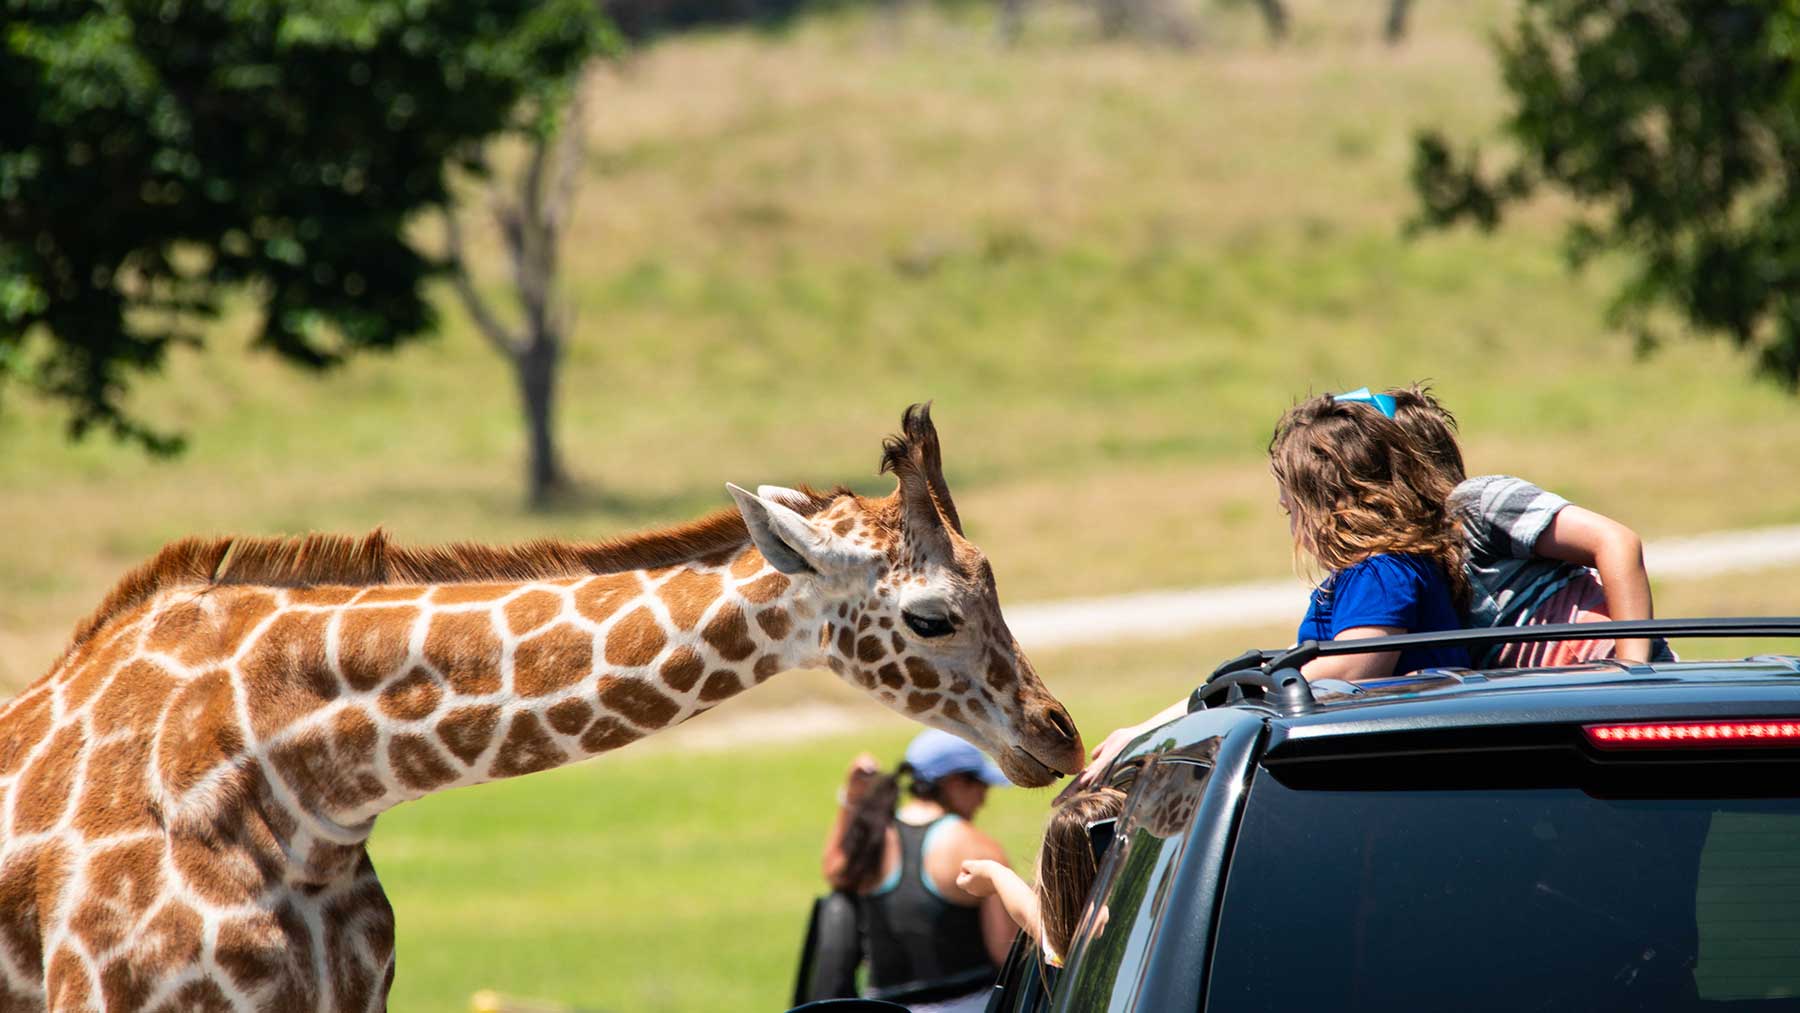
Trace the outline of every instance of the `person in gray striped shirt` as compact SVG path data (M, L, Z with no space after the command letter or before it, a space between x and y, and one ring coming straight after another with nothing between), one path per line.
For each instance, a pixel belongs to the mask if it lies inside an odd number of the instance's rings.
M1466 545L1465 571L1471 590L1467 621L1473 627L1653 618L1654 607L1640 539L1632 528L1516 477L1498 475L1466 476L1453 416L1421 384L1385 392L1395 401L1395 418L1455 487L1447 503L1451 514L1461 525ZM1476 668L1573 665L1606 657L1638 662L1674 658L1663 641L1596 639L1496 646L1475 658Z

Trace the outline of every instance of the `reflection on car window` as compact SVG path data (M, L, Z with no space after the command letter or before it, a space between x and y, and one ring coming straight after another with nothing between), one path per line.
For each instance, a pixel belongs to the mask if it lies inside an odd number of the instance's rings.
M1135 957L1151 945L1173 871L1179 862L1210 771L1217 739L1181 751L1167 753L1142 770L1089 904L1076 932L1066 974L1060 985L1059 1005L1062 1009L1107 1010L1128 1009L1136 982L1119 980L1121 966L1137 967L1142 962Z
M1233 1011L1468 1009L1559 1011L1622 1010L1794 1009L1800 999L1800 800L1599 797L1580 788L1549 785L1433 790L1295 788L1264 772L1256 778L1232 858L1209 976L1208 1009ZM1292 973L1298 956L1306 973Z

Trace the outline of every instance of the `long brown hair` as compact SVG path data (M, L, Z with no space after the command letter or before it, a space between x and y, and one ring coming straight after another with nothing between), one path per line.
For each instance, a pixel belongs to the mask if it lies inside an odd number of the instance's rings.
M893 823L902 780L906 780L911 796L935 802L940 794L938 782L917 780L910 764L901 762L892 773L878 775L869 786L854 808L839 840L839 846L846 862L833 885L841 889L856 890L868 886L879 873L885 853L886 832Z
M1466 477L1466 471L1457 436L1459 426L1454 416L1434 395L1425 382L1417 382L1406 387L1392 388L1383 393L1395 400L1395 420L1406 432L1415 445L1452 485L1462 482Z
M1269 447L1271 469L1286 498L1295 521L1296 554L1303 549L1329 571L1339 571L1378 553L1409 553L1427 556L1442 565L1459 608L1467 601L1467 582L1462 569L1465 550L1460 532L1447 510L1447 499L1454 486L1409 436L1405 428L1368 403L1339 401L1328 394L1305 400L1287 411L1277 423Z
M1111 787L1101 787L1068 797L1054 807L1048 821L1038 861L1036 889L1046 945L1060 957L1067 958L1072 937L1097 874L1098 863L1089 834L1089 826L1099 820L1118 817L1124 809L1125 793Z

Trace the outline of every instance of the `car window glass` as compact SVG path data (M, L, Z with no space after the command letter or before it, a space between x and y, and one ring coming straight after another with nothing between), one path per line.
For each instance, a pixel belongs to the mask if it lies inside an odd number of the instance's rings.
M1544 783L1408 790L1390 782L1370 791L1287 782L1264 771L1256 777L1231 859L1208 980L1208 1009L1233 1011L1452 1009L1671 1011L1793 1009L1800 1005L1800 798L1638 797L1596 794L1579 785ZM1744 795L1744 783L1712 773L1713 782Z
M1178 865L1211 768L1216 739L1183 753L1169 753L1149 765L1139 775L1096 884L1095 892L1078 926L1057 1001L1060 1009L1097 1010L1128 1009L1136 981L1121 979L1121 967L1139 967L1137 956L1152 944L1173 871Z

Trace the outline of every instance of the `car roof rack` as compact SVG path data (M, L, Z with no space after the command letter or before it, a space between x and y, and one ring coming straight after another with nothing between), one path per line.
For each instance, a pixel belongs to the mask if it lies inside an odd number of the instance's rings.
M1258 699L1288 716L1314 711L1318 705L1310 684L1300 672L1300 667L1316 658L1440 646L1483 646L1500 643L1525 643L1577 639L1652 637L1671 638L1722 637L1800 637L1800 616L1611 621L1468 629L1330 641L1307 640L1285 650L1250 650L1221 664L1189 697L1188 712Z

